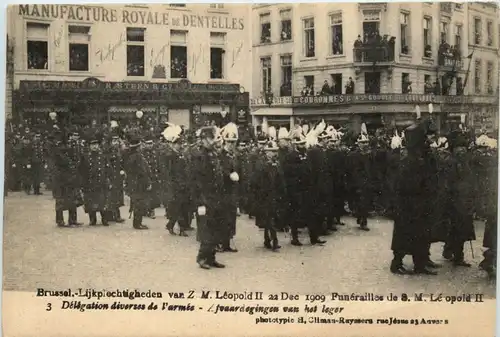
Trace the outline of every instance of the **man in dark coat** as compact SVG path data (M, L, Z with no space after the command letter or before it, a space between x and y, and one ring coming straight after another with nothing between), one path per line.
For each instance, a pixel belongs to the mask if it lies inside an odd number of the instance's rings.
M51 149L53 164L53 173L52 194L55 200L56 222L57 226L62 227L66 226L64 220L63 211L68 210L68 226L72 227L81 226L82 223L77 222L77 208L84 204L81 189L81 184L79 168L80 162L75 160L76 156L72 153L75 149L63 142L63 136L62 132L55 132L53 146Z
M276 227L276 223L279 205L280 200L285 193L286 186L282 169L280 162L277 157L278 147L274 142L270 141L264 150L267 158L264 162L252 176L251 189L256 202L256 220L264 229L264 246L268 249L276 251L280 248L278 241Z
M109 168L107 158L100 145L101 140L95 135L90 141L89 150L82 158L81 166L80 170L82 178L82 183L84 195L85 208L85 212L89 214L90 226L97 226L97 212L100 212L103 226L108 226L107 210L107 199L109 187L111 184L109 173Z
M160 176L160 168L158 152L155 147L154 140L152 135L147 135L142 149L144 157L149 167L149 171L151 175L152 188L149 192L149 205L148 216L153 219L155 218L155 208L160 207L160 189L161 185Z
M191 201L189 183L189 162L184 150L182 148L182 138L176 134L175 138L169 139L171 146L171 150L166 153L165 164L167 171L162 173L161 179L166 182L162 187L168 191L169 199L165 200L168 213L168 221L166 227L170 234L175 235L174 228L175 224L179 223L179 236L188 237L186 231L188 231L191 223Z
M223 240L226 229L226 218L225 205L222 201L224 191L223 187L224 183L224 172L222 162L214 148L216 130L212 127L205 127L200 130L200 136L202 143L201 147L192 153L191 160L191 170L192 190L191 194L194 200L194 204L197 208L197 237L200 242L200 246L197 258L197 262L202 269L210 269L211 267L220 268L224 268L224 265L216 261L216 247Z
M428 200L432 200L427 192L427 188L429 184L427 172L429 168L425 159L427 154L425 138L427 131L419 122L406 129L407 140L406 144L407 156L402 159L395 187L397 198L397 204L395 208L393 234L391 247L394 255L390 268L391 272L395 274L407 274L408 272L403 265L403 259L406 254L412 255L414 264L414 274L436 275L437 273L428 268L428 254L431 226L428 215L430 205Z
M128 152L126 156L126 163L125 167L126 179L126 193L130 196L131 212L133 212L133 228L141 230L149 228L141 223L144 217L150 209L149 204L149 195L152 188L151 174L149 168L149 166L140 149L141 141L136 136L132 136L129 142Z
M107 153L108 167L108 174L110 182L109 189L107 194L108 212L108 220L113 222L122 223L125 221L121 216L119 207L124 206L124 191L123 187L124 179L124 160L119 136L116 134L112 134L110 138L110 142Z
M476 186L474 179L474 173L472 169L471 157L467 150L468 142L464 134L460 131L456 131L449 137L451 138L449 142L452 153L452 162L449 181L450 197L450 227L446 242L450 249L454 266L470 267L472 265L464 261L464 242L471 240L476 240L473 221L473 217L475 210L475 198L476 194L475 190Z

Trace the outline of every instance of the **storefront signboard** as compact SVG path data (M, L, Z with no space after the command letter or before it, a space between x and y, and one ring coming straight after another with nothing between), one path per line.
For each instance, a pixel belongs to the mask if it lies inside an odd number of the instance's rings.
M463 104L472 103L474 97L468 96L440 96L430 95L408 94L357 94L355 95L340 95L318 96L293 97L293 105L343 105L354 104L377 103L400 103L423 104L433 103L438 104Z

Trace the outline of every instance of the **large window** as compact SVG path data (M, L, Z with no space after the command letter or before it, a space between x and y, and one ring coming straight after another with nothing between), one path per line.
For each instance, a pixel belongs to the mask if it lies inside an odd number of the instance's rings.
M223 79L224 73L224 61L225 49L226 33L212 32L210 34L210 79Z
M449 24L446 22L441 22L440 31L440 43L447 43L448 41L448 30Z
M281 25L281 41L288 41L292 39L292 25L291 14L291 10L287 9L289 10L284 10L280 11Z
M493 94L493 81L492 81L494 69L493 68L493 62L489 61L487 63L487 76L486 80L487 86L487 90L488 94Z
M489 46L493 46L493 22L489 21L487 23L487 45Z
M303 19L304 27L304 53L305 57L314 57L315 55L315 37L314 18Z
M458 50L461 51L462 43L462 25L456 25L455 28L455 45Z
M170 33L170 41L171 45L170 49L171 53L171 78L178 79L183 78L187 78L187 31L171 30Z
M339 74L331 74L332 81L332 85L331 90L333 94L342 94L342 74L338 73Z
M312 75L306 75L305 77L304 75L304 80L305 86L302 91L302 96L314 96L314 76Z
M127 28L127 76L145 76L145 28Z
M410 44L410 17L409 13L403 12L401 13L400 14L400 24L401 46L401 51L400 49L401 54L405 54L405 55L409 54Z
M481 19L479 18L474 18L474 25L473 34L474 34L473 38L474 44L480 44L481 42Z
M480 94L481 92L481 62L480 60L476 60L475 62L474 79L474 90L476 94Z
M89 58L90 26L81 26L72 25L68 26L69 40L69 71L89 71Z
M431 57L432 55L432 47L431 43L432 31L432 19L429 17L424 17L423 22L423 40L424 56L427 57Z
M333 55L343 55L344 51L343 50L343 34L342 17L342 13L337 13L330 15L330 20L331 40L331 44L332 48L331 51Z
M272 85L271 78L272 80L271 63L271 57L261 58L262 78L262 92L265 93L271 90L272 89Z
M47 24L27 22L27 69L48 69L48 41L49 25Z
M271 27L270 14L264 14L260 15L260 25L261 29L260 42L263 43L267 43L271 42Z
M290 55L284 55L280 57L281 67L281 79L280 96L291 96L292 94L292 56Z

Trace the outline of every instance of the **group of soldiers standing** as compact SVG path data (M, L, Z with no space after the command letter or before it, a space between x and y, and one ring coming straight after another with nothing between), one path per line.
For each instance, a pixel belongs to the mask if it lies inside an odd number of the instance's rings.
M123 135L115 122L105 136L100 131L83 134L54 125L43 140L41 132L28 133L19 141L18 156L12 156L6 171L23 170L23 187L27 193L33 188L36 195L40 193L40 181L44 181L51 189L55 200L56 224L62 227L79 226L76 209L83 205L92 226L97 225L97 212L106 227L111 222L125 222L120 213L126 193L130 198L130 212L133 216L133 229L149 229L143 222L144 217L155 217L154 209L164 206L167 218L166 229L173 235L188 236L192 220L196 218L197 236L200 246L197 261L202 269L225 267L216 258L216 252L238 252L230 243L236 234L236 220L240 212L248 214L264 232L264 247L277 252L280 248L277 232L291 230L291 245L302 246L298 233L306 227L312 246L327 243L322 237L337 231L342 216L351 213L362 231L370 231L369 218L373 212L395 219L392 246L394 257L389 269L396 274L410 273L403 265L404 255L413 255L414 267L412 273L434 275L439 265L431 260L429 250L433 242L445 242L443 256L452 261L455 266L471 266L464 259L464 243L475 238L473 220L478 217L486 220L484 246L488 249L480 266L491 274L495 272L496 258L496 220L497 152L486 142L473 141L463 130L456 130L445 137L438 135L430 119L419 119L402 136L370 137L364 128L356 139L349 141L345 134L323 122L318 123L307 132L300 127L291 130L268 128L252 139L239 139L237 126L231 123L222 128L211 126L198 129L195 141L186 138L182 127L166 123L161 134L145 131ZM69 214L67 224L62 216L66 209Z

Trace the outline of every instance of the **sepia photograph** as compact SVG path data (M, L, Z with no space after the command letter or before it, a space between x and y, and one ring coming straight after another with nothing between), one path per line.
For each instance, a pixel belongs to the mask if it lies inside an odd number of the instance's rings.
M136 3L12 4L5 7L5 89L3 241L3 323L5 336L333 336L495 336L496 307L500 13L497 2L388 2L220 3Z

